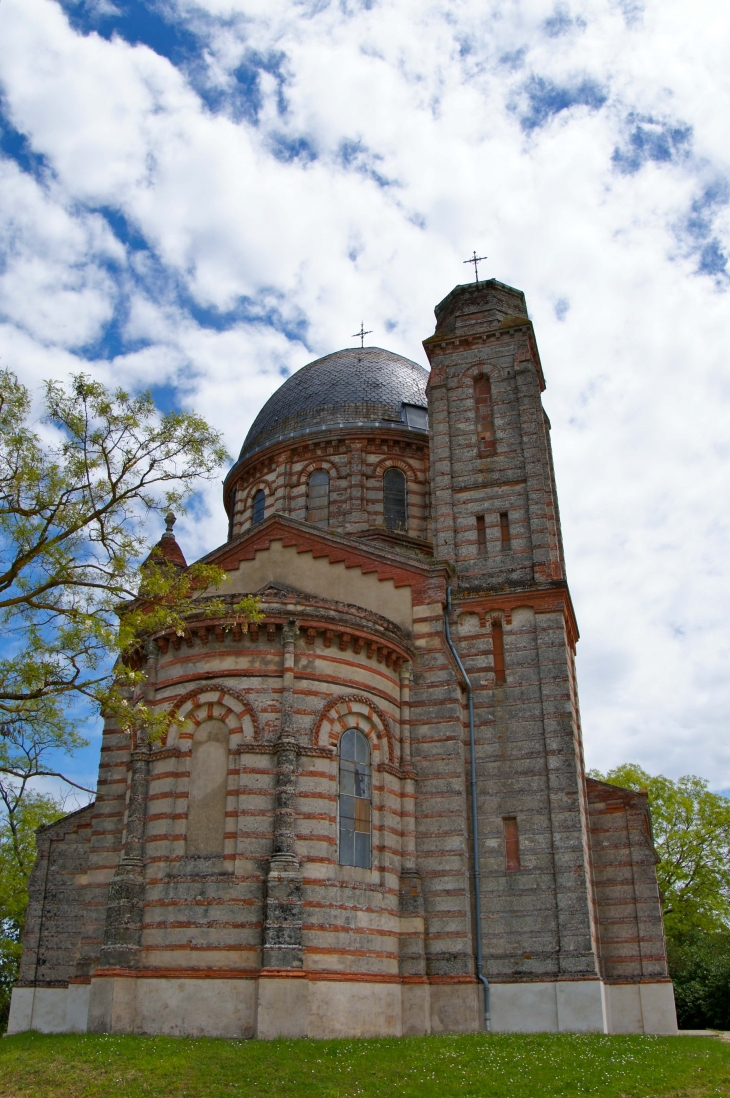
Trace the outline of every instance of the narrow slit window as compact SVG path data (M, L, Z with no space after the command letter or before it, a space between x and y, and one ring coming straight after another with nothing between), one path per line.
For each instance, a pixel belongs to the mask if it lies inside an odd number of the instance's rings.
M370 746L364 734L355 729L349 729L342 736L340 742L339 777L339 864L371 869L371 806L372 802Z
M233 536L234 528L235 514L237 495L237 488L235 485L231 493L228 532L228 539L231 540Z
M516 817L504 817L503 822L505 849L505 858L507 872L521 870L520 858L518 825Z
M406 532L407 527L407 487L405 474L398 467L389 467L383 477L384 524L390 530Z
M318 469L309 476L307 502L307 521L324 526L329 525L330 479L329 473L323 469Z
M484 376L474 380L474 396L479 455L486 456L492 454L496 451L496 441L495 436L491 384L488 377Z
M503 627L501 621L493 621L492 626L492 636L493 658L495 678L496 682L501 683L506 682L503 631Z
M483 555L486 555L487 550L485 516L476 516L477 544L478 552Z
M265 493L263 489L258 489L253 498L252 509L252 526L263 521L265 514Z
M500 528L501 546L502 552L508 552L511 548L511 542L509 518L509 515L506 511L499 514L500 522Z

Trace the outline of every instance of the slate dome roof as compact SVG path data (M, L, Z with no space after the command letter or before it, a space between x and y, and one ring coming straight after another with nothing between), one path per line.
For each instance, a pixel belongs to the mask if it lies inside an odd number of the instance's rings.
M291 375L270 398L259 413L249 431L240 454L239 461L266 445L285 438L348 424L374 426L398 423L402 427L423 431L427 426L407 421L403 405L427 408L426 385L429 375L427 370L413 361L378 347L344 349L315 360Z

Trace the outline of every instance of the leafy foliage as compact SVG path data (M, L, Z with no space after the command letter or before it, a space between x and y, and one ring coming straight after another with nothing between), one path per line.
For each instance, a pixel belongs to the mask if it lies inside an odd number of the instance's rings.
M144 522L154 513L183 507L202 477L211 479L227 456L220 437L199 415L181 412L159 413L149 392L134 397L121 389L111 392L84 375L74 376L68 386L46 382L43 436L30 428L31 394L9 370L0 371L0 622L4 640L0 661L0 736L23 735L30 725L70 736L69 707L80 698L115 713L128 731L151 720L138 689L144 676L134 655L144 637L161 628L182 630L192 594L200 597L227 578L219 568L204 564L182 569L157 552L148 555ZM232 609L244 621L256 618L256 602L249 597ZM212 614L223 609L215 600L207 607Z
M39 826L50 824L64 815L63 804L52 797L31 792L26 789L13 791L4 785L1 790L2 804L0 811L0 1033L6 1028L11 992L16 979L21 949L21 938L28 899L28 881L36 858L35 831Z
M164 734L169 716L146 705L142 652L146 639L160 629L185 634L191 611L240 622L259 619L257 600L248 595L234 604L207 594L228 578L220 568L203 564L184 567L147 545L144 522L156 513L183 508L201 479L213 477L227 456L220 437L199 415L176 412L160 414L149 392L134 397L121 389L111 392L81 373L66 385L46 382L44 419L32 430L30 393L10 370L0 371L0 763L0 1014L7 1009L10 989L16 976L29 875L35 858L34 829L64 814L58 801L31 791L29 783L40 776L54 776L75 785L49 762L60 750L69 753L84 744L73 719L83 707L112 714L124 731L142 730L152 740Z
M716 1028L730 1031L730 932L723 931L711 934L696 933L688 940L677 942L670 939L668 943L670 970L674 986L678 1020L681 1028L690 1029Z

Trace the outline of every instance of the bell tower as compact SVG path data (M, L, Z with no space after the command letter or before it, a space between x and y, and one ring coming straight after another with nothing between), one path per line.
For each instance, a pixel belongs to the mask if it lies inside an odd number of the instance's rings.
M545 383L532 325L528 317L523 293L494 280L456 287L436 308L436 332L423 343L431 364L429 395L432 428L431 457L433 472L432 505L435 556L457 565L460 586L519 586L564 581L565 575L549 434L550 424L540 402Z
M423 343L431 364L429 399L434 557L454 567L452 633L473 689L474 702L483 949L487 976L499 986L539 981L552 1004L581 1001L599 1030L603 1026L597 945L594 926L585 784L574 661L577 630L567 586L547 417L540 398L546 384L523 293L495 280L457 286L436 308L436 332ZM504 987L492 997L496 1013L519 1009L519 987ZM519 1019L494 1016L495 1028L508 1028Z

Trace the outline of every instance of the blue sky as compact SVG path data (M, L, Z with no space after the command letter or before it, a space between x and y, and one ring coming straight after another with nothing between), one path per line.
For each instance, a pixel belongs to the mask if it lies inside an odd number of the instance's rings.
M717 787L730 787L727 548L730 290L729 13L713 0L583 0L389 0L2 0L0 21L0 355L31 386L82 367L104 380L154 388L162 402L196 408L222 429L236 453L258 408L285 376L316 356L348 344L362 317L375 342L426 363L420 342L433 331L433 306L469 274L462 261L475 249L489 257L481 271L525 290L545 368L570 582L581 630L578 667L588 765L604 768L631 759L655 772L704 774ZM226 536L218 484L176 529L189 560ZM92 779L97 742L73 765Z

